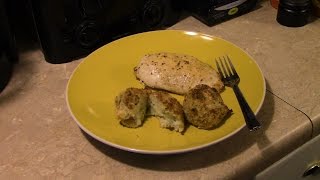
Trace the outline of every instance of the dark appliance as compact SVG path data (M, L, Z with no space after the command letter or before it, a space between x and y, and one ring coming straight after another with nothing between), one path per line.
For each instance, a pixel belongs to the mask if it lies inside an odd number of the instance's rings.
M87 55L96 49L107 43L127 35L162 28L176 23L180 17L180 12L182 7L180 0L30 0L30 4L33 14L33 18L40 42L46 61L50 63L64 63Z
M18 58L17 49L16 50L15 40L9 20L9 18L7 10L8 5L5 0L0 0L0 92L2 92L4 88L5 88L9 81L13 70L13 66L15 62L17 62Z
M186 3L187 1L186 9L195 17L204 23L209 26L212 26L216 24L244 14L250 11L255 8L258 1L259 0L197 0L187 0Z

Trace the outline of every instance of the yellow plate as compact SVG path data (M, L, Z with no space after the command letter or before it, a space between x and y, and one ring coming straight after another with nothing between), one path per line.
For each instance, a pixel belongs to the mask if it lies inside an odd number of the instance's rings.
M245 124L241 111L235 96L229 87L222 93L222 97L227 105L234 113L223 125L216 129L212 130L203 130L190 126L183 135L179 133L166 129L160 128L159 121L155 118L148 118L141 128L132 129L121 126L115 116L115 110L114 99L119 93L129 87L143 87L143 85L136 80L132 69L137 65L143 55L147 53L158 52L163 51L167 52L182 53L192 55L209 64L215 68L214 59L221 56L228 55L232 60L241 78L240 87L249 104L255 113L258 112L263 102L265 94L265 82L261 70L255 62L249 55L239 48L231 43L219 38L194 32L169 30L164 30L138 34L126 37L110 43L100 48L85 58L76 69L69 80L66 93L68 107L74 119L81 129L99 141L117 148L129 151L148 154L168 154L185 152L205 147L214 144L227 138L239 131ZM175 96L181 101L182 97Z

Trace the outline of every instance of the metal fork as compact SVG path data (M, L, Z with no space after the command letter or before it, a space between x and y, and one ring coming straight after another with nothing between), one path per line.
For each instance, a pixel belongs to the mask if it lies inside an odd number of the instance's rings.
M231 87L233 90L236 96L242 111L246 124L250 131L258 130L261 126L257 119L256 119L255 115L252 110L249 106L238 86L239 82L240 82L240 78L235 69L229 57L227 55L225 59L225 57L221 58L220 57L215 60L218 71L220 73L223 83L227 86Z

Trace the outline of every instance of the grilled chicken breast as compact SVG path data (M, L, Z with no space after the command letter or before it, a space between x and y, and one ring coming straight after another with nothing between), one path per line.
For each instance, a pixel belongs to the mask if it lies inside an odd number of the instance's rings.
M221 96L215 89L210 87L206 85L200 84L195 87L188 92L185 97L183 104L184 112L185 112L186 120L195 126L202 129L211 129L217 127L227 116L231 114L232 110L230 110L224 103Z
M166 90L178 94L185 94L192 88L199 84L205 84L216 89L219 93L224 86L220 78L220 75L209 65L203 62L192 56L188 55L172 53L164 52L159 52L161 53L148 54L143 57L138 65L134 68L135 74L137 79L144 83L145 85L153 88Z

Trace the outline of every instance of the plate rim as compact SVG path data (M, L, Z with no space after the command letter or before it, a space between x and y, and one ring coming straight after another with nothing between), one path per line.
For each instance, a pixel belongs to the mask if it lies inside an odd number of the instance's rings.
M111 42L106 44L95 50L84 58L81 61L73 71L70 76L65 90L65 96L67 107L69 114L71 114L72 118L80 128L86 133L95 139L101 142L114 148L117 148L126 151L142 154L163 155L172 154L176 154L189 152L208 147L221 142L236 134L237 133L246 126L246 122L240 127L227 135L211 142L196 146L187 148L171 150L148 150L133 148L131 148L114 143L108 141L96 135L89 130L80 123L75 116L71 109L69 100L68 96L68 92L71 80L74 75L82 64L86 61L88 57L97 51L114 42L118 41L134 36L138 36L142 34L150 33L165 32L177 32L182 33L186 32L197 33L197 35L202 35L207 36L213 38L217 38L228 43L232 45L244 53L249 57L251 61L255 63L262 77L263 83L263 95L261 100L258 106L256 111L254 113L256 116L260 111L262 106L265 100L266 92L266 81L263 73L260 67L257 62L253 59L251 55L235 44L229 41L219 37L212 35L195 31L181 30L155 30L153 31L143 32L124 37Z

